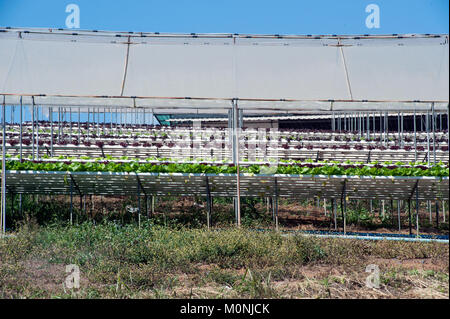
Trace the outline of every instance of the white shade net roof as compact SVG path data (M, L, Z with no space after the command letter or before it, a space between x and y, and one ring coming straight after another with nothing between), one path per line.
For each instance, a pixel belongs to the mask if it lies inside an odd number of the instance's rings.
M395 110L430 109L430 102L435 102L435 110L446 110L449 98L449 50L448 35L354 36L255 36L224 34L195 35L139 33L125 33L82 31L75 33L66 30L12 29L0 29L0 94L5 95L6 104L18 104L22 95L24 105L34 103L38 105L77 107L81 106L104 107L150 108L156 113L203 113L221 113L230 108L232 99L239 99L239 107L247 113L311 111L354 110Z

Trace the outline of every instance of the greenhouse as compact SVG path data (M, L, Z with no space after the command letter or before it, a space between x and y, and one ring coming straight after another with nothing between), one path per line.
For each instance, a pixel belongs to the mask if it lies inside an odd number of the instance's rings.
M342 214L342 226L345 235L347 201L354 200L383 201L398 201L398 228L402 213L409 224L409 234L420 235L419 209L423 203L435 202L435 223L445 222L449 196L449 35L419 35L351 36L132 33L97 31L72 31L57 29L20 29L0 28L0 95L2 106L2 232L9 228L7 201L30 194L64 195L70 197L70 222L75 209L74 198L79 198L80 208L88 195L117 196L137 196L138 218L150 216L150 201L163 196L198 196L206 198L207 227L211 226L214 197L233 198L235 224L241 226L241 197L270 199L274 225L278 229L278 198L318 198L330 207L328 215L336 231ZM283 129L246 127L249 117L298 116L298 122L321 115L330 124L327 130ZM192 127L159 125L156 115L184 114L192 123ZM199 115L212 116L225 115L228 128L201 128Z

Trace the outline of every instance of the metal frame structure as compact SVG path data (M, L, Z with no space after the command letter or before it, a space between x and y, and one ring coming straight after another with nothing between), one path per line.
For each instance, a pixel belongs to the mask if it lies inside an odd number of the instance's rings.
M205 196L235 196L236 222L240 225L240 196L319 196L332 199L341 197L345 213L346 198L383 198L411 200L411 188L415 187L416 201L434 198L448 199L448 177L442 179L424 178L382 178L306 176L248 176L239 173L241 153L239 135L244 123L244 115L255 115L320 113L331 114L333 131L350 130L368 138L375 131L370 129L370 115L380 111L380 129L386 146L390 137L388 112L413 112L426 113L427 159L429 164L437 162L436 142L437 112L449 112L448 93L448 35L315 36L281 35L196 34L131 33L98 31L72 31L56 29L22 29L0 28L0 63L2 107L3 136L2 141L2 227L4 232L7 186L14 193L34 192L73 193L75 187L81 194L123 193L125 188L139 197L142 191L146 196L158 191L162 194L191 194L198 191ZM231 144L231 157L238 170L236 175L203 176L176 174L158 175L107 173L17 172L5 170L6 147L6 106L20 107L20 136L23 132L22 107L31 105L32 139L32 159L41 153L39 134L43 108L51 108L51 156L58 150L53 143L53 107L58 109L58 141L61 141L62 124L69 114L69 135L73 133L73 110L78 110L78 139L81 134L80 112L87 112L87 139L91 130L100 132L101 112L105 123L107 108L110 114L110 128L129 128L133 122L138 123L138 112L144 114L228 114ZM64 64L74 77L65 77L58 64L48 63L54 54L64 56ZM361 73L361 58L368 55L374 58L374 65L365 64L370 76ZM398 113L398 138L400 145L404 145L403 117ZM171 63L179 54L188 56L192 62L181 65ZM387 81L375 81L384 73L378 69L394 70ZM29 57L43 63L24 64L24 55L30 51ZM433 71L437 77L423 77L420 72L425 68ZM331 55L337 58L329 66L318 69L316 65L329 64ZM97 64L92 71L88 65L79 65L80 61ZM162 81L164 72L174 72L166 82ZM165 60L147 59L149 52ZM417 146L416 121L414 120L414 145ZM330 69L340 75L338 80L329 75ZM24 149L21 138L19 153L22 161ZM366 159L374 159L374 152L369 152ZM416 146L413 158L420 160ZM34 87L32 82L37 76L39 80ZM27 67L22 74L17 67ZM273 74L274 70L281 70L279 76ZM35 54L43 50L49 55ZM267 62L275 63L266 69ZM41 72L42 65L48 68ZM91 80L100 86L91 85ZM300 68L306 72L295 72Z

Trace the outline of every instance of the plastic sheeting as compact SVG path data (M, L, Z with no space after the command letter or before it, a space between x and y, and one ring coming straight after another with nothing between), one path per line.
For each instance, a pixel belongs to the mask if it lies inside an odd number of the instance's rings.
M35 98L35 104L65 106L135 107L156 108L162 112L181 113L193 108L200 112L230 109L232 98L240 98L239 107L250 113L263 113L269 110L278 111L309 110L326 111L343 109L350 110L387 110L399 107L403 110L417 108L412 104L396 105L396 101L430 101L449 102L449 52L448 35L430 36L356 37L295 37L224 35L167 35L97 33L84 31L75 34L55 30L51 31L0 29L0 94L27 95L47 95ZM355 100L369 100L364 103L335 102L333 106L328 100L350 101ZM8 96L9 103L18 104L15 96ZM429 102L424 107L429 108Z

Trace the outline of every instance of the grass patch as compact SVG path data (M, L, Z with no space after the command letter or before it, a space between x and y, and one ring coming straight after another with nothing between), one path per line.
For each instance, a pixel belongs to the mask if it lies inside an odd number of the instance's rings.
M120 225L110 222L95 224L88 222L72 226L56 224L45 226L29 223L20 227L14 236L0 240L0 297L53 298L132 298L210 297L269 298L286 296L285 289L278 286L279 282L317 282L318 286L327 289L323 297L332 297L332 287L337 284L347 286L351 280L343 280L342 276L326 277L319 273L319 279L303 272L311 266L316 272L320 267L339 268L345 272L358 271L361 278L354 280L359 288L363 287L365 278L364 267L374 259L396 260L425 259L439 263L444 270L435 270L424 273L414 268L405 274L424 282L429 281L438 282L439 291L448 294L448 245L436 243L421 243L386 241L362 241L343 239L324 239L298 235L286 236L276 232L263 232L234 228L217 230L173 228L156 225L146 221L139 228L135 225ZM81 288L76 293L66 291L62 284L66 275L63 268L68 264L75 264L80 267L82 280ZM382 284L400 290L406 281L399 279L394 270L383 274ZM308 292L307 288L293 292L293 297L305 296Z

